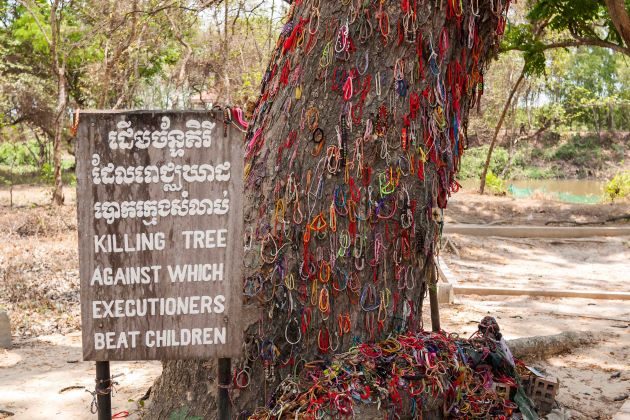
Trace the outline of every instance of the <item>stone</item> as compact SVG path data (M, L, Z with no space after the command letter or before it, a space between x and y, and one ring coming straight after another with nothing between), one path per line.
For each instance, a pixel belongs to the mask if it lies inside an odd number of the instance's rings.
M12 347L12 341L10 323L7 313L2 311L0 314L0 348L8 349Z
M448 283L439 282L437 285L437 289L438 301L439 304L449 304L453 303L454 299L454 295L453 286Z
M548 420L569 420L572 418L571 413L570 411L564 408L556 408L546 415L545 419Z
M628 400L621 408L619 412L613 416L613 420L630 420L630 400Z

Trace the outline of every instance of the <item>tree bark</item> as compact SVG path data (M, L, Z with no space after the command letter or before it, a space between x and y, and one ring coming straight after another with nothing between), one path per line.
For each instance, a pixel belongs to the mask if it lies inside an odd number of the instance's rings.
M592 106L591 109L592 109L593 117L595 124L597 132L598 139L601 143L602 136L601 135L601 130L600 115L599 110L596 106Z
M114 76L115 70L124 54L128 51L130 47L135 40L137 35L138 13L138 0L133 0L128 14L130 18L131 22L129 29L129 33L125 39L121 40L117 43L110 57L109 50L109 40L106 41L105 51L103 59L103 72L101 82L102 83L101 94L98 98L97 103L97 108L102 109L108 106L113 106L112 97L113 90L112 83L112 79ZM116 10L110 9L119 7L120 2L112 2L107 8L109 22L107 35L113 36L121 25L117 21L119 17ZM118 11L119 15L122 12Z
M49 44L52 57L52 64L54 73L57 79L57 103L55 111L54 126L53 149L54 185L52 200L52 204L62 206L65 200L63 190L61 146L62 144L64 115L66 110L67 100L67 81L65 71L65 61L63 57L63 52L60 45L61 25L57 15L62 7L59 0L54 0L51 5L50 16L50 20L51 36Z
M464 148L469 109L479 100L486 64L496 50L506 11L499 9L508 2L481 0L473 11L468 1L460 11L460 2L384 2L303 0L294 2L263 81L261 92L245 143L246 169L244 292L245 308L241 317L245 332L244 356L233 362L236 383L241 384L249 377L249 385L233 389L235 417L243 418L269 401L280 379L300 372L305 362L343 352L357 342L380 340L395 332L421 330L423 302L434 272L433 257L441 229L440 212L457 186L455 177ZM168 362L153 391L147 418L165 419L174 414L216 418L216 362L202 362Z
M193 55L193 49L189 42L187 42L181 31L168 11L166 11L166 16L170 23L176 39L184 48L186 52L180 62L180 68L175 80L176 92L172 99L174 109L183 108L185 104L185 101L184 97L188 63L191 59Z
M612 103L610 101L608 104L608 130L611 132L615 130L614 112L614 108Z
M506 116L513 99L525 76L525 69L523 68L520 75L512 89L505 104L495 130L490 146L481 176L480 183L480 194L484 195L485 189L486 179L495 145L497 141L499 133L501 129Z
M224 26L222 47L223 69L223 82L224 88L223 93L223 103L227 104L231 104L231 84L229 70L229 48L230 42L228 30L229 12L229 0L224 0Z

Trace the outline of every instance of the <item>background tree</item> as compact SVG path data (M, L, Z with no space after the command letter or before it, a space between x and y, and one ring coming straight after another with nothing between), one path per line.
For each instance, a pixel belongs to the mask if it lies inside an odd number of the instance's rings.
M522 52L524 61L523 69L509 93L494 132L480 180L480 194L484 193L486 180L492 156L502 125L516 93L527 76L544 74L545 68L545 52L560 48L592 46L606 48L630 56L630 45L622 33L627 33L629 22L627 8L630 2L624 7L622 0L593 1L589 0L539 0L526 3L529 10L525 22L510 25L501 50L504 52L516 50Z
M280 378L300 370L305 361L343 351L356 342L375 340L395 332L422 328L423 299L427 290L434 292L435 269L433 259L440 230L440 211L445 208L450 194L459 187L455 177L466 142L467 115L482 93L483 74L506 24L507 2L501 1L446 2L326 1L312 0L294 2L263 79L262 88L246 141L246 244L244 293L247 306L242 316L246 331L246 342L241 360L236 361L236 382L242 385L249 377L249 386L238 389L233 396L241 416L267 402ZM212 418L215 414L214 382L215 362L165 362L163 374L154 387L148 418L165 418L174 415Z
M68 46L76 32L73 28L77 25L71 12L65 10L66 3L62 0L54 0L50 3L24 0L20 0L19 4L25 8L28 13L24 13L18 18L18 23L21 27L16 34L31 43L34 51L46 58L44 62L49 66L54 82L55 88L56 104L52 111L51 126L53 146L54 187L52 200L54 204L61 205L64 201L61 165L61 152L63 132L64 116L67 104L68 72L70 50Z
M3 98L3 124L10 126L25 125L36 138L53 143L54 192L53 203L63 204L62 162L65 143L68 153L72 151L71 139L72 111L83 108L133 108L148 102L145 98L146 86L166 73L178 62L184 75L190 53L187 40L194 36L202 11L219 2L212 0L137 0L122 2L112 0L75 2L67 0L20 0L16 2L6 0L1 2L0 42L2 59L0 93Z

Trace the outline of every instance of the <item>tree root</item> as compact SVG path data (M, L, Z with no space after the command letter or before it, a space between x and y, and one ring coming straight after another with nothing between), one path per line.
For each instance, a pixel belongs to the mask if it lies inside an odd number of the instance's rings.
M588 331L582 332L569 331L560 334L547 336L538 336L509 340L507 343L514 357L521 359L529 359L544 358L569 352L577 348L590 345L616 337L616 334L599 332L592 332Z
M583 226L604 225L608 223L623 221L630 221L630 214L626 214L621 216L613 217L604 220L589 222L579 222L567 220L546 221L545 226L555 225L559 226L561 225L578 226Z

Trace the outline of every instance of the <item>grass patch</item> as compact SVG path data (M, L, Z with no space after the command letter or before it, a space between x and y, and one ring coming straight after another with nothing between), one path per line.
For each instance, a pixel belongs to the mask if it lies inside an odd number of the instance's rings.
M536 167L529 167L524 169L523 174L523 178L528 179L540 180L560 178L560 174L557 169L558 168L552 167L542 167L544 168Z
M38 144L34 141L20 143L6 142L0 143L0 164L9 166L13 165L14 166L37 167L38 164L37 159L38 148L39 148Z
M54 185L54 170L51 164L45 163L40 170L37 166L27 165L10 166L4 163L0 163L0 185ZM74 170L74 160L64 160L62 163L62 177L64 185L76 185L76 176Z
M41 182L40 171L36 166L25 165L17 166L13 166L2 163L0 163L0 185L8 185L12 184L16 185L25 184L35 184Z

